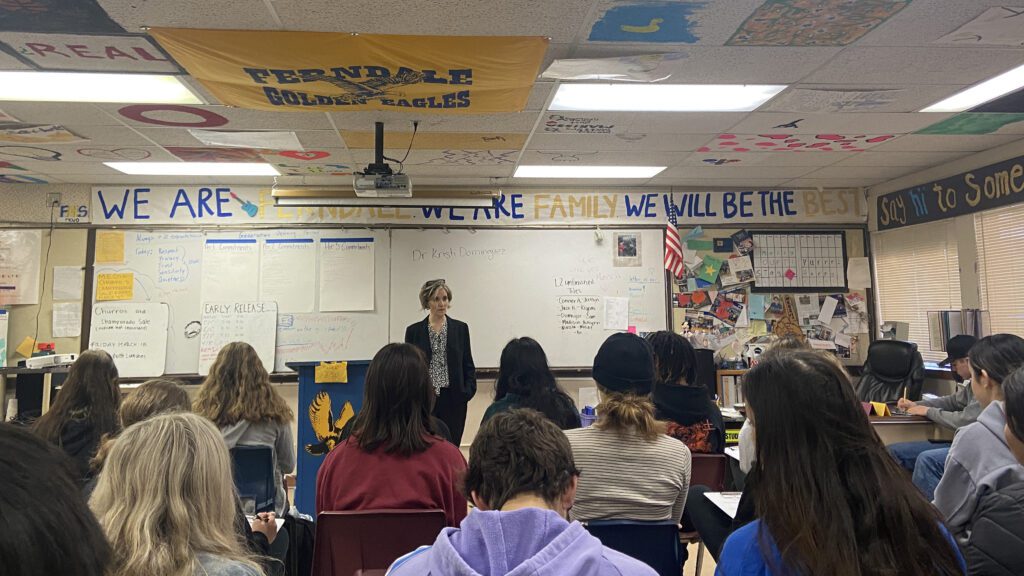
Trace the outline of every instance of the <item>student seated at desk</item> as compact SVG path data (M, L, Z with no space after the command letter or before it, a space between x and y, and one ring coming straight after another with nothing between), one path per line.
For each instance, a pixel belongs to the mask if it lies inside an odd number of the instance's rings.
M549 367L545 352L537 341L527 336L510 340L502 351L498 375L495 387L495 400L486 410L481 423L482 424L498 413L518 407L535 409L550 419L563 430L581 427L580 414L572 400L558 385L554 376Z
M974 395L983 410L976 422L961 429L954 438L949 453L944 474L936 488L934 504L945 516L952 532L962 537L981 497L1010 483L1024 481L1024 467L1018 463L1009 449L1004 432L1006 420L1003 404L1002 382L1017 369L1024 365L1024 339L1012 334L997 334L980 339L971 350L969 355L971 379Z
M970 382L969 351L977 341L972 335L956 335L946 343L947 358L938 364L951 366L957 386L956 393L947 396L915 402L900 398L897 407L912 415L924 416L941 426L955 431L975 421L981 412L981 407L974 398ZM949 449L949 442L918 441L897 443L889 446L889 450L902 466L911 472L913 481L929 500L933 499L936 486L942 476Z
M263 571L247 551L235 531L235 497L229 453L218 429L205 418L188 412L156 416L130 426L114 441L89 503L114 550L114 560L107 576L166 575L191 574L209 576L264 576Z
M968 528L969 537L963 547L970 576L1017 576L1024 573L1024 481L1017 481L982 496ZM1002 387L1004 396L1007 422L1004 433L1008 446L1018 462L1024 465L1024 368L1019 368L1003 381Z
M721 551L718 574L725 576L786 574L842 576L892 574L911 576L963 574L964 565L936 510L928 504L887 452L872 429L845 371L838 363L812 351L789 351L767 356L746 374L742 389L757 428L754 497L759 518L731 534Z
M90 461L95 455L104 435L114 434L120 429L118 414L121 398L118 382L118 371L112 358L107 352L100 350L85 350L72 365L52 407L34 423L33 430L41 437L63 449L73 460L77 467L80 481L84 483L90 476Z
M456 487L466 467L465 459L457 447L436 435L430 427L431 396L435 394L430 379L425 355L415 345L393 343L385 346L373 357L366 374L362 409L356 416L351 435L328 454L319 470L316 483L316 512L385 509L443 509L447 526L457 526L467 514L467 501Z
M563 576L655 576L655 571L642 562L606 547L579 523L567 521L568 511L573 505L579 475L566 437L550 419L531 409L515 409L501 412L485 422L477 434L470 449L470 462L462 488L463 494L474 502L476 509L456 528L445 528L432 546L425 546L395 561L388 573L394 576L418 576L426 574L453 576L501 576L507 574L547 574Z
M196 413L206 417L218 426L229 449L239 446L268 446L272 448L275 473L275 514L283 518L287 503L287 498L283 483L283 475L291 473L296 465L296 444L292 431L291 422L294 418L292 411L280 394L271 385L269 375L253 347L246 342L232 342L221 349L198 393L193 406Z
M3 531L0 535L0 574L7 576L69 575L81 576L108 576L107 568L113 555L101 529L82 496L77 484L80 470L62 451L24 428L0 422L0 515Z
M655 407L656 419L667 421L667 434L684 442L692 453L723 453L725 446L725 427L720 409L712 400L705 386L696 382L696 356L692 345L680 335L670 331L659 331L646 336L654 354L656 379L652 396Z
M617 333L605 340L595 357L592 371L601 399L598 409L599 419L590 427L566 431L580 475L575 505L570 512L572 519L581 521L609 519L680 522L684 507L691 474L691 455L686 445L665 435L663 425L654 419L654 407L649 397L654 378L653 358L649 343L635 334Z

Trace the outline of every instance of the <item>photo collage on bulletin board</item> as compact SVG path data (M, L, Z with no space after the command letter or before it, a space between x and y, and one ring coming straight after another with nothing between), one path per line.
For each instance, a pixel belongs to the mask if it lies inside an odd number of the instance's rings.
M695 347L715 349L722 359L752 359L772 338L790 335L806 340L813 348L834 351L842 360L859 361L868 340L869 312L864 286L847 278L847 240L844 231L752 232L745 230L706 230L699 228L680 230L686 274L675 279L673 290L673 329L687 337Z

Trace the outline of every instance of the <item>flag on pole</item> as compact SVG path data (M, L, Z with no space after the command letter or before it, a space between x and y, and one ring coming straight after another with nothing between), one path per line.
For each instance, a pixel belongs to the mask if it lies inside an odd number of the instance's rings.
M675 205L671 202L668 203L669 209L668 221L665 237L665 257L664 255L665 268L670 271L678 278L684 277L685 269L681 241L677 227L678 223Z

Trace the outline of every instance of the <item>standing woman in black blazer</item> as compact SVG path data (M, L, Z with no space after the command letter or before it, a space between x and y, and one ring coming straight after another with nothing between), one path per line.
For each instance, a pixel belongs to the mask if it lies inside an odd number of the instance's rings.
M438 397L432 413L447 425L451 432L452 442L459 447L464 429L468 403L475 394L477 387L474 362L472 357L468 324L447 316L447 310L452 299L452 292L443 279L427 281L418 293L422 308L430 311L426 318L407 327L404 341L422 349L428 358L430 378Z

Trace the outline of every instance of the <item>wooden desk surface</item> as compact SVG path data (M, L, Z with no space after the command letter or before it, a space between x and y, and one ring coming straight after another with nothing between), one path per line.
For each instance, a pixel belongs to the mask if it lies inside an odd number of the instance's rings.
M927 418L922 416L906 415L894 415L889 417L871 416L868 418L873 426L902 425L923 425L930 426L935 424Z

